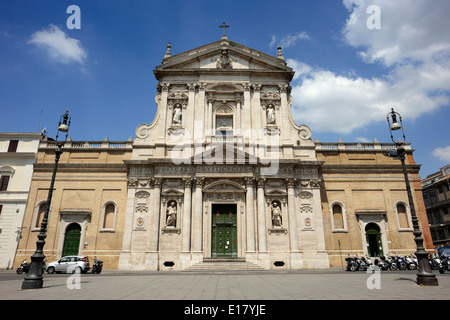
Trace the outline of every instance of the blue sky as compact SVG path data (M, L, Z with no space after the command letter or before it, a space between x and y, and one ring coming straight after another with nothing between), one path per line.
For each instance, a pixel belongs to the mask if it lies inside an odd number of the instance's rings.
M283 55L296 74L292 82L293 116L297 123L310 126L316 139L322 142L337 142L340 137L345 142L373 142L375 138L381 142L391 142L385 116L392 107L402 115L407 138L415 150L416 162L422 164L421 173L422 179L450 162L449 120L450 116L450 22L448 15L450 4L447 0L420 0L268 1L264 0L222 1L147 1L142 0L124 1L0 0L0 132L38 132L47 127L48 136L55 136L58 119L68 108L72 118L70 134L73 140L124 140L135 136L135 129L139 124L151 122L156 112L154 67L161 63L169 41L174 55L219 40L223 32L218 26L224 21L231 27L226 30L229 39L260 51L276 56L278 44L283 47ZM80 29L69 29L66 23L71 14L66 12L70 4L80 7Z

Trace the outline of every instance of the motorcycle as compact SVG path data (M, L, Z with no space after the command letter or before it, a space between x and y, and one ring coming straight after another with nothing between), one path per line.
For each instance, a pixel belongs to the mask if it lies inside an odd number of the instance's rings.
M103 261L99 260L99 258L95 258L95 259L92 269L92 273L95 273L100 274L102 270L103 265Z
M386 255L386 260L389 265L389 269L393 271L397 270L398 269L397 265L393 256L390 256Z
M449 271L450 269L450 256L442 256L441 259L441 265L439 269L439 271L442 275L446 270Z
M414 262L416 266L416 269L418 269L418 259L416 255L414 253L412 256Z
M435 258L437 257L433 254L427 258L430 264L432 270L439 270L440 266L441 266L441 262L439 258Z
M406 257L405 255L405 260L407 267L407 269L412 270L418 269L418 266L417 265L411 257L412 256L408 255Z
M350 257L350 255L348 255L348 257L344 259L348 262L347 263L346 271L357 271L359 269L359 265L357 261L356 262L356 258Z
M30 267L30 263L28 263L26 259L22 261L20 266L16 269L16 273L18 274L22 274L23 272L28 273Z
M27 259L26 259L22 261L20 266L16 269L17 274L22 274L23 272L28 273L29 269L30 269L31 263L29 263L28 264ZM46 266L47 257L43 260L42 265L42 274L45 272Z
M371 260L367 254L365 258L363 256L362 260L363 258L367 266L367 268L370 268L373 264Z
M407 265L403 257L404 256L401 256L397 255L397 258L395 260L396 264L398 268L398 269L402 270L406 270L407 269Z
M356 260L359 266L358 270L366 271L368 267L368 263L365 258L366 257L362 257L360 258L356 257Z
M380 260L377 257L374 261L374 264L381 270L389 270L389 265L386 261L386 260L384 256L382 256L381 255Z

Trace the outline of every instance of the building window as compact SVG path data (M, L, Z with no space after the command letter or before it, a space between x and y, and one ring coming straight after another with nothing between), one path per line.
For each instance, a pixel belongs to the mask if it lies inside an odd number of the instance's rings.
M346 215L345 207L342 202L336 201L335 201L330 204L330 210L332 227L333 231L338 232L346 232L347 230Z
M42 222L46 209L46 203L43 203L39 205L35 222L34 228L38 229L39 228L40 228Z
M110 229L112 229L114 220L115 206L112 204L108 204L105 208L104 219L103 224L103 228Z
M16 152L17 150L19 140L10 140L9 146L8 148L8 152Z
M397 201L394 206L397 222L398 228L399 230L408 231L412 231L411 215L409 206L407 206L405 202L401 201Z
M8 186L10 178L10 176L8 175L3 175L5 176L1 176L0 181L0 191L7 191Z
M1 216L3 205L0 205L0 216Z
M112 201L107 201L102 207L102 215L101 219L102 223L102 231L114 231L115 227L115 223L117 211L117 205L116 203Z

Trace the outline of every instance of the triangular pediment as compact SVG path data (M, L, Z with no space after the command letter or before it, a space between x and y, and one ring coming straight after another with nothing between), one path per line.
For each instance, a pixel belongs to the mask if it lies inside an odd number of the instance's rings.
M244 151L234 146L234 144L228 143L212 143L206 150L201 153L194 155L191 159L191 163L198 164L257 164L261 162L259 158Z
M161 65L156 67L155 76L160 72L175 70L204 70L232 71L241 71L246 70L288 72L293 74L292 68L288 67L283 59L278 58L231 41L223 39L176 55L165 57Z

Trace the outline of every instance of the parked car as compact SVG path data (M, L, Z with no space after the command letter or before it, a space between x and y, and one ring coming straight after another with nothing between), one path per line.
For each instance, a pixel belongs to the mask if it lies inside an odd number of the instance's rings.
M89 259L87 256L65 256L58 260L47 264L46 266L46 270L49 274L53 274L55 272L59 273L60 271L65 273L70 272L75 273L77 270L85 274L90 268Z

